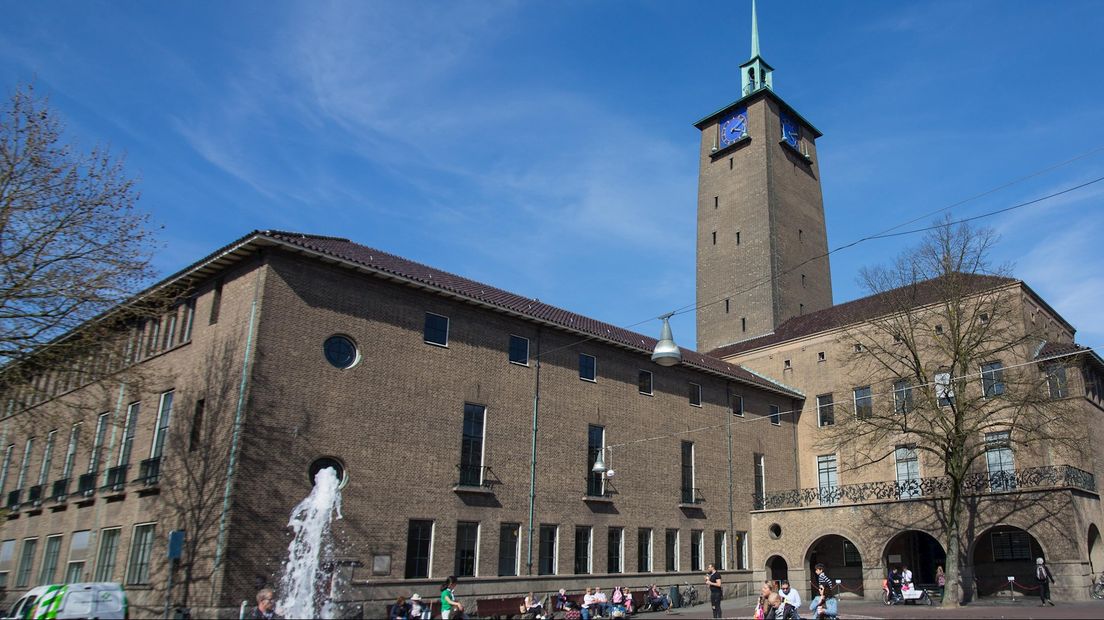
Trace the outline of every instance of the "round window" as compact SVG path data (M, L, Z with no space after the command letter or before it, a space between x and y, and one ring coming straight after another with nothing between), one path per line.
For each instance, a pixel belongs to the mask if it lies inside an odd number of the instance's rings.
M769 527L769 531L771 538L776 539L780 538L782 534L782 529L779 524L775 523Z
M335 335L328 338L324 344L324 353L328 362L335 367L341 369L349 369L357 363L359 356L356 345L351 339L346 336L340 335Z
M339 488L343 488L348 483L348 476L343 463L338 459L334 457L321 457L311 463L308 470L309 481L314 486L317 474L324 469L331 468L335 471L336 476L339 481Z

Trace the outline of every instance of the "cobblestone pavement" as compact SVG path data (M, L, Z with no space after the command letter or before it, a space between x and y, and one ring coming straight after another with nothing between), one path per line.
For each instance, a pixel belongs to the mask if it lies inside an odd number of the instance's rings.
M1060 603L1053 607L1040 607L1038 599L1024 598L1014 603L1005 601L997 602L979 602L956 608L946 608L908 605L886 606L877 601L856 601L844 600L840 606L840 619L846 620L914 618L939 620L960 618L983 619L1046 619L1059 618L1092 619L1104 618L1104 601ZM708 603L688 608L676 609L666 614L661 612L637 614L633 616L649 620L674 619L683 620L709 619L713 616ZM754 601L745 597L723 601L722 608L725 618L751 618L754 610ZM807 609L802 609L802 617L807 620L812 617Z

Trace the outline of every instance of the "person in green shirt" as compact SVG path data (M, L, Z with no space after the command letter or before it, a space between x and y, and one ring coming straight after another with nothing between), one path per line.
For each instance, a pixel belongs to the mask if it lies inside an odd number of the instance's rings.
M451 618L459 618L463 617L463 605L456 600L454 594L454 590L456 583L456 576L450 576L446 581L441 592L441 610L442 620L448 620Z

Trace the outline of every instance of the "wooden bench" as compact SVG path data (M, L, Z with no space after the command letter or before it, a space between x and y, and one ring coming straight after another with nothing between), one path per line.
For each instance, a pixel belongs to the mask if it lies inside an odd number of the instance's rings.
M523 615L521 609L525 601L524 597L513 597L509 598L477 599L474 611L469 610L469 612L480 617L501 617L509 619Z

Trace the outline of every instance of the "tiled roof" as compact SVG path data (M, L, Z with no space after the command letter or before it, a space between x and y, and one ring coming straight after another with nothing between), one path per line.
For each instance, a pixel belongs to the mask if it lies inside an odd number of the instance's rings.
M575 332L650 354L656 343L656 339L553 306L532 298L522 296L445 271L356 243L344 238L311 235L282 231L256 231L254 234L298 247L311 252L356 264L382 273L485 304L518 315L554 325ZM737 365L681 347L684 364L728 377L735 380L794 397L803 397L800 392L749 371Z
M747 351L846 326L887 314L894 308L894 299L906 286L840 304L815 312L794 317L784 322L772 333L744 341L723 346L708 352L711 356L723 358ZM958 274L967 288L966 294L976 293L1019 281L1008 277L973 274ZM934 279L917 283L911 292L913 306L922 306L939 301L940 291Z
M1090 351L1089 348L1070 342L1054 342L1046 341L1039 349L1035 357L1038 360L1055 357Z

